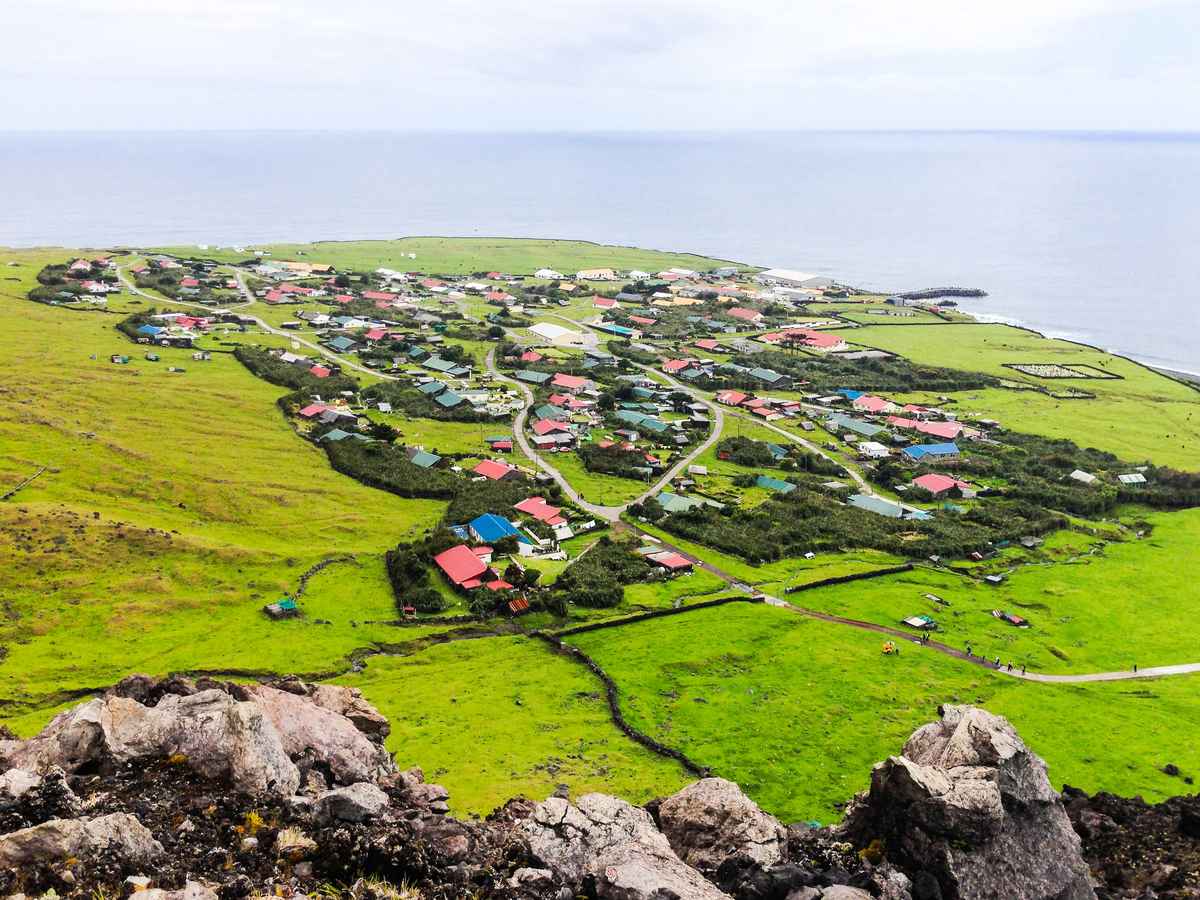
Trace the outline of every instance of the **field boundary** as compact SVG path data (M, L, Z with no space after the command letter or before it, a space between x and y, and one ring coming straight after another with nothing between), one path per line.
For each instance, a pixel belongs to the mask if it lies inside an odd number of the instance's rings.
M552 632L555 637L563 637L621 626L629 624L711 608L737 602L752 603L761 602L749 596L734 595L696 603L676 608L654 610L623 617L583 624Z
M579 662L589 669L604 685L611 721L620 731L632 740L659 755L676 761L690 773L701 778L708 777L712 774L711 769L696 762L681 751L667 746L631 726L624 717L619 705L619 691L615 682L600 665L581 649L568 645L557 635L539 631L531 634L549 645L553 651Z
M48 466L43 465L32 475L24 479L15 486L0 496L0 502L7 501L38 478L48 470Z
M785 588L784 594L791 594L824 587L908 572L914 569L914 563L905 563L901 565L840 576L834 576L803 584Z

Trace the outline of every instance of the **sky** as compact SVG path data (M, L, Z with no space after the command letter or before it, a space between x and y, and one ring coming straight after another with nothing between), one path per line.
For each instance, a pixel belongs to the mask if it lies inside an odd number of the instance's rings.
M960 0L555 0L435 0L30 0L5 6L5 47L0 59L0 130L355 129L426 130L1050 129L1200 131L1200 4L1192 0L1018 0L983 4Z

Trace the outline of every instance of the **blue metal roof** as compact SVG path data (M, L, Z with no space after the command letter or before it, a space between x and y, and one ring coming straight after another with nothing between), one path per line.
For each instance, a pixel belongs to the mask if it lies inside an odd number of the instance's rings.
M492 513L486 513L468 523L468 528L475 536L477 540L487 543L493 543L506 537L513 536L524 542L529 543L528 539L519 531L513 523L506 518Z
M904 448L903 453L912 459L918 460L928 456L954 456L960 453L956 443L950 442L924 445L916 445Z

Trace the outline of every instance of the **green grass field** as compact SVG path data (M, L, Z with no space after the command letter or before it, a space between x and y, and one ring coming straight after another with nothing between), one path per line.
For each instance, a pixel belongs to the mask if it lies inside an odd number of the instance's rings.
M979 703L1010 718L1030 745L1048 760L1053 783L1141 794L1151 801L1180 791L1180 783L1157 770L1170 761L1189 774L1200 769L1192 722L1196 678L1064 687L1026 683L958 663L931 651L905 647L900 656L883 656L878 636L856 632L769 607L735 604L578 636L569 639L597 660L619 685L623 710L632 724L739 784L767 810L789 821L838 819L840 803L867 786L871 765L898 750L914 728L935 718L939 703Z
M1037 554L1045 560L1017 565L1002 585L993 586L942 571L922 567L908 573L798 594L790 598L799 605L895 627L903 617L921 614L932 615L941 627L936 639L960 649L970 642L974 653L1028 667L1033 671L1056 673L1128 670L1135 662L1144 667L1192 662L1200 658L1194 636L1195 585L1200 576L1200 564L1193 550L1200 541L1200 510L1148 516L1155 527L1149 538L1100 545L1097 554L1072 543L1051 553ZM1033 624L1029 629L1016 628L993 617L990 610L999 608L1026 618ZM948 608L923 597L928 592L952 603Z
M579 270L595 268L641 269L653 272L672 267L684 267L702 270L735 263L688 253L664 252L568 240L537 240L496 237L431 237L404 237L388 241L332 241L303 244L277 244L255 245L252 249L270 251L270 259L286 259L333 265L337 269L368 270L383 267L404 271L411 270L444 274L465 274L495 270L526 276L543 267L554 269L569 277ZM252 257L250 253L235 254L231 249L201 251L193 245L155 248L159 251L184 256L197 256L224 262L237 262Z
M681 767L646 750L623 736L610 721L600 683L582 666L555 654L537 639L518 637L456 642L432 647L415 656L370 659L365 672L341 679L342 683L360 688L392 722L388 744L401 766L422 765L427 779L446 785L454 813L485 815L518 793L540 800L565 783L575 795L596 789L616 793L638 803L677 789L691 779Z

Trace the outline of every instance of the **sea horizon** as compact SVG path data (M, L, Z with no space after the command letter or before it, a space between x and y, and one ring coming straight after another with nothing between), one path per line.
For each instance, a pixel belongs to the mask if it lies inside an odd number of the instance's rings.
M11 186L9 203L0 213L0 246L242 245L330 240L374 240L421 235L553 238L696 253L750 264L806 269L867 290L903 291L951 284L987 290L988 298L960 303L965 312L1123 354L1148 365L1191 374L1200 371L1200 338L1188 327L1199 268L1182 250L1200 229L1200 132L971 129L715 131L509 131L356 129L63 131L0 132L0 167Z

